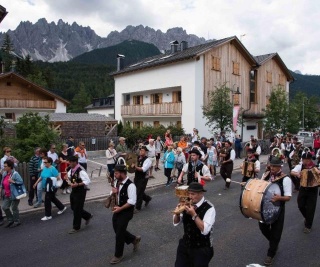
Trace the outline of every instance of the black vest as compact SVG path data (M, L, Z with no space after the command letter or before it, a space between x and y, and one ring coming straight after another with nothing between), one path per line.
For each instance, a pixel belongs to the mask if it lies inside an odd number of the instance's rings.
M254 163L258 160L255 158L248 160L248 159L247 157L244 161L249 162L253 162ZM256 177L256 173L254 171L254 169L250 177L247 178L249 178ZM243 177L248 177L246 176L245 176Z
M203 235L190 215L188 215L184 210L183 215L184 234L183 238L185 245L189 248L191 248L212 247L212 244L210 238L211 230L207 235ZM199 206L196 210L197 215L202 221L204 217L207 210L211 208L212 206L205 200L200 207Z
M128 188L129 186L132 182L129 178L123 185L119 193L119 205L120 207L126 204L128 200L129 196L128 198ZM134 207L135 206L132 206L132 210ZM128 211L130 209L129 207Z
M82 183L82 179L80 177L80 173L83 169L84 168L80 166L73 174L71 169L71 177L69 178L72 184L77 183ZM84 185L82 186L80 186L72 188L72 190L84 189Z
M288 176L286 176L272 183L277 183L279 185L281 193L281 196L284 196L283 181L284 178ZM269 181L271 173L270 171L269 173L264 179L265 181ZM285 201L280 201L282 207L283 206L285 205Z
M139 171L135 171L135 179L145 179L146 175L146 172ZM148 157L146 155L145 158L144 156L141 160L139 156L138 158L138 167L142 167L144 162Z
M203 175L202 171L203 165L204 167L203 163L201 163L194 168L195 167L193 167L191 162L189 162L188 167L187 179L187 183L188 185L193 182L198 182L198 180L199 179L195 178L195 171L200 173L201 177Z

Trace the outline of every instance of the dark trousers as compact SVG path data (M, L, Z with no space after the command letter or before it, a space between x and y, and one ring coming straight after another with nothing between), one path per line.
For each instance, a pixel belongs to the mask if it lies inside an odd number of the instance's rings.
M114 213L112 218L113 228L116 235L116 239L115 252L114 256L120 258L118 257L122 257L125 243L128 244L133 243L136 237L129 232L127 231L127 227L130 220L132 219L133 215L133 209L129 208L129 209L122 211L118 213Z
M61 185L60 189L63 189L61 190L66 189L69 187L67 180L63 180L62 187Z
M299 191L300 185L300 179L298 177L291 175L290 176L290 177L294 186L294 189L298 191Z
M71 209L73 210L74 219L73 220L73 229L78 230L81 228L81 219L87 220L91 218L91 214L83 209L86 196L86 191L84 188L78 187L80 188L74 188L71 193L70 196Z
M171 179L171 173L173 168L165 168L164 170L164 174L167 178L167 185L170 183Z
M240 158L241 154L241 152L242 148L240 146L239 148L235 147L235 152L236 158Z
M134 183L136 186L137 194L136 209L140 210L142 205L143 200L144 201L148 201L151 200L151 197L145 194L145 190L148 182L148 179L146 178L136 178L134 179Z
M59 210L63 210L65 206L56 198L55 193L56 192L46 192L45 197L45 216L50 217L51 215L52 206L51 201Z
M259 227L262 233L267 239L269 242L269 248L267 254L267 256L274 257L277 251L279 243L280 242L283 229L284 221L285 210L284 205L281 210L278 218L275 222L271 224L267 224L259 222Z
M83 168L87 171L87 163L79 163Z
M180 239L179 244L177 250L176 260L175 263L175 267L205 267L209 266L209 261L213 258L214 252L214 251L213 247L191 248L186 247L184 243L183 239Z
M34 200L34 196L36 195L37 198L37 194L36 193L35 195L37 189L34 189L33 186L37 180L38 178L36 175L33 180L31 176L30 177L30 181L29 192L29 196L28 201L31 202Z
M300 188L297 200L298 204L298 207L301 213L305 219L305 227L311 229L312 227L315 211L317 202L318 192L318 187L300 187Z
M231 176L233 169L233 160L232 162L228 163L230 162L221 165L220 170L220 174L225 181L226 181L227 178L230 178L231 180ZM226 182L225 186L228 188L230 187L230 183L232 182Z
M109 173L111 178L114 178L114 170L115 164L107 164L108 170Z

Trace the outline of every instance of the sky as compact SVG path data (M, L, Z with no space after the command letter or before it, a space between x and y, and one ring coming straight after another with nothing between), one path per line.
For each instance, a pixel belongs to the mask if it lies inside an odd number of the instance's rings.
M0 4L6 8L9 13L0 25L0 31L14 30L23 21L37 22L41 18L45 18L49 22L56 22L60 19L71 24L75 22L83 26L90 26L100 37L105 37L113 30L121 31L128 25L142 25L166 32L169 28L180 27L184 28L188 34L193 34L206 39L218 39L236 35L253 55L259 55L277 52L290 70L299 70L304 74L311 74L320 75L320 5L318 0L173 0L49 0L8 0Z

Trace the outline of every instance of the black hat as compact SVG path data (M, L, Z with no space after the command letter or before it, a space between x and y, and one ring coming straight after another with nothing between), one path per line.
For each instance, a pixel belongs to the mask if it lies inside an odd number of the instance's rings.
M312 159L312 154L309 152L307 152L302 155L302 159Z
M189 184L188 191L197 192L205 192L208 190L205 190L201 184L196 182L193 182Z
M141 146L140 149L144 149L147 153L149 151L147 147L145 146Z
M200 158L202 156L200 152L197 148L193 148L193 149L189 151L189 154L193 154L191 153L197 154Z
M254 149L250 148L248 150L247 148L247 153L254 153L255 152Z
M200 142L198 141L194 141L193 144L196 145L200 145Z
M273 166L282 166L283 164L282 160L278 157L273 156L270 161L270 165Z
M78 157L76 156L72 156L67 160L70 162L78 162Z
M117 164L116 166L115 164L114 171L124 172L127 172L127 168L126 165L122 164Z

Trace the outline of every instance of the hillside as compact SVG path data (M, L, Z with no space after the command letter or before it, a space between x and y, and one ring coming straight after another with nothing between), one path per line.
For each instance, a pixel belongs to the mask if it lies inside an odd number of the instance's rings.
M111 46L106 48L96 49L78 56L71 60L73 62L85 64L105 64L109 66L116 66L116 58L117 54L125 55L125 60L124 58L125 66L129 65L134 63L142 59L160 54L159 49L155 45L135 40L127 40L117 45Z
M305 93L308 97L315 96L320 98L320 75L304 75L293 72L291 72L295 80L295 81L290 84L290 98L292 99L296 93L300 91Z

